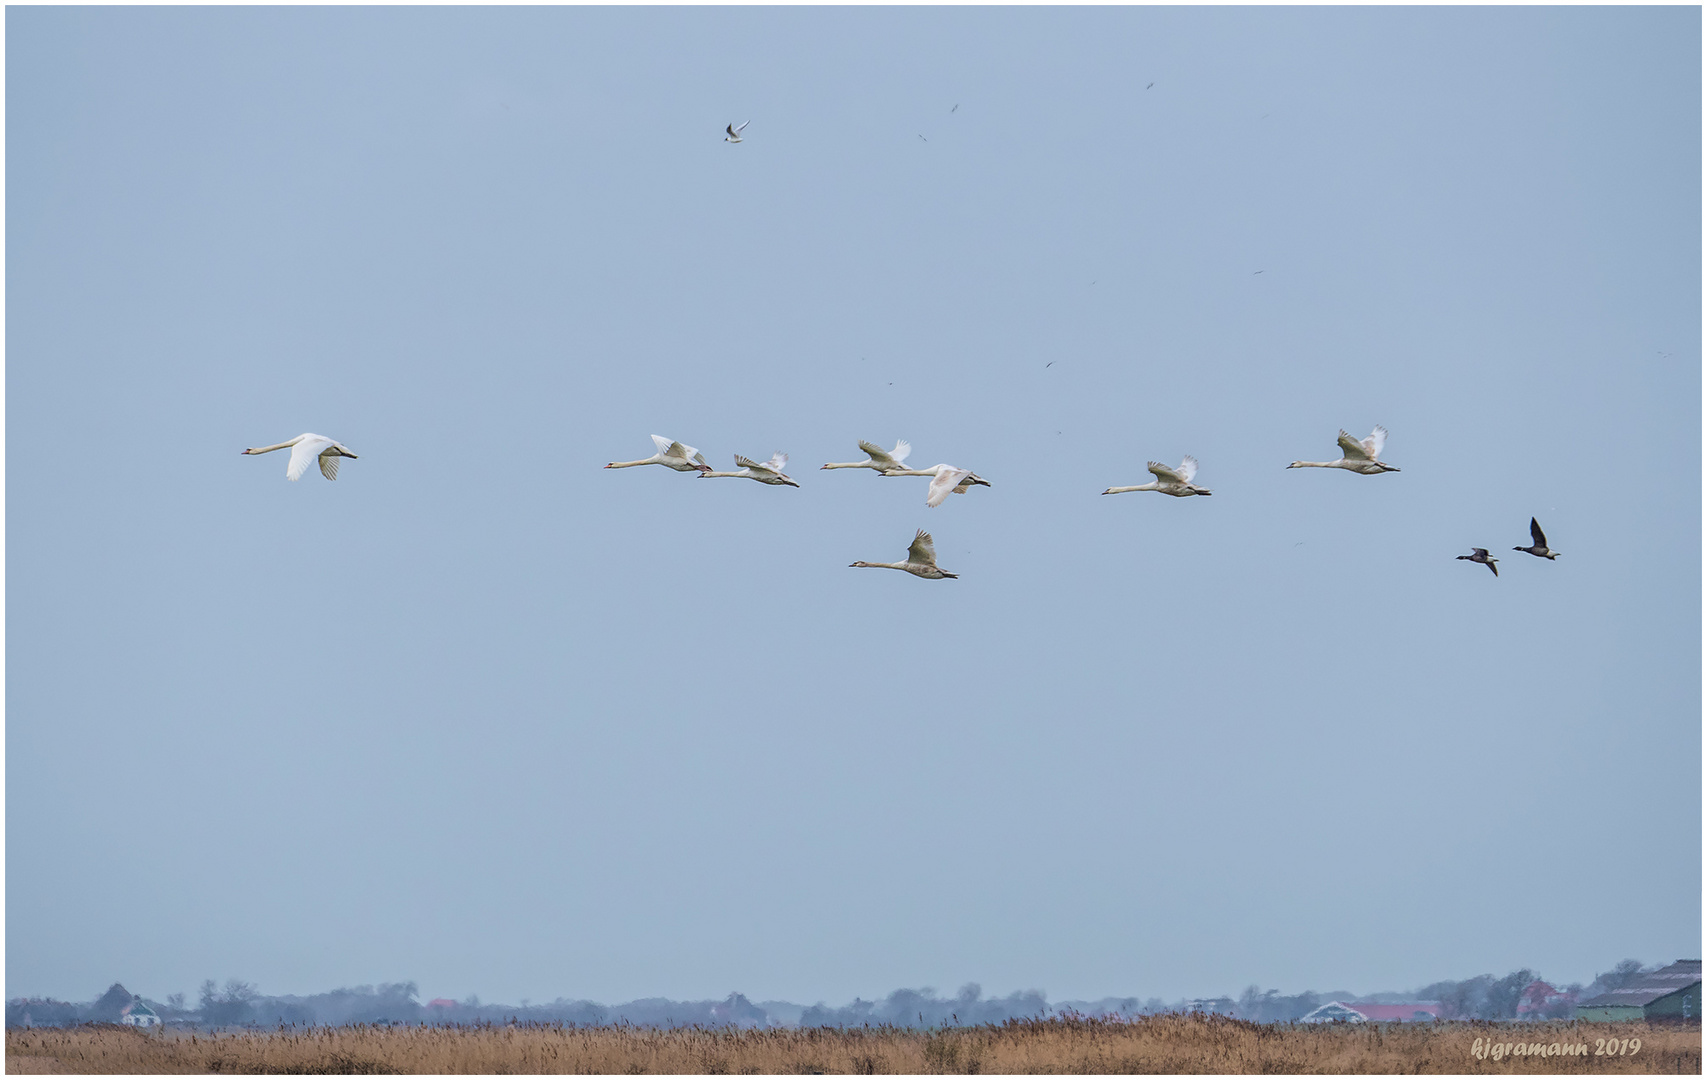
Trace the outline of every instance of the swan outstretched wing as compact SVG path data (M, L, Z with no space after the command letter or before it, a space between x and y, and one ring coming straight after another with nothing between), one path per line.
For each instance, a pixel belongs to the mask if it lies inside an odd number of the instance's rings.
M1176 471L1181 475L1187 484L1192 483L1198 470L1198 462L1194 457L1187 455L1183 459L1181 464Z
M1189 479L1179 471L1155 461L1147 463L1148 470L1155 475L1162 483L1188 483Z
M1345 459L1356 461L1368 461L1373 459L1363 442L1356 440L1345 431L1340 429L1337 442L1343 452Z
M1388 431L1378 424L1367 439L1363 440L1362 444L1371 459L1378 460L1383 450L1388 437Z
M970 470L960 469L946 465L942 465L937 468L936 474L930 485L927 498L927 507L935 508L970 474Z
M1547 544L1545 536L1536 518L1532 517L1530 528L1534 546L1542 548L1546 548Z
M878 446L862 439L858 444L859 448L883 469L900 467L910 447L904 442L898 444L897 451L901 451L899 458Z
M933 540L930 534L921 529L916 532L915 538L908 550L909 560L914 563L930 566L936 566Z
M773 454L773 457L766 462L761 466L774 472L781 474L785 469L789 459L787 454L779 451Z
M905 440L898 439L895 447L890 455L897 465L902 464L909 455L912 449L910 443Z
M299 480L316 460L322 451L333 445L333 439L321 436L306 436L294 445L287 468L287 478L292 481Z
M318 460L320 470L327 480L332 481L336 480L339 463L339 459L341 455L333 451L329 450L319 455Z
M672 446L680 446L671 440L661 436L654 434L650 436L655 445L659 454L666 455L670 455Z
M766 466L760 464L740 454L735 454L734 460L738 468L753 469L766 469Z

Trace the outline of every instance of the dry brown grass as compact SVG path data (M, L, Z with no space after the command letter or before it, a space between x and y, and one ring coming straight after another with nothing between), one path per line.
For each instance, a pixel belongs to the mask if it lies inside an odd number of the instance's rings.
M1701 1027L1651 1023L1445 1024L1270 1026L1217 1017L1168 1015L1128 1022L1075 1019L1013 1021L1002 1025L926 1032L891 1028L742 1030L478 1026L445 1028L356 1027L216 1035L152 1034L113 1026L8 1031L5 1058L8 1073L668 1073L673 1074L946 1073L1701 1073ZM1585 1045L1586 1056L1472 1055L1477 1038L1485 1045ZM1617 1056L1596 1055L1596 1040L1640 1040L1640 1049Z

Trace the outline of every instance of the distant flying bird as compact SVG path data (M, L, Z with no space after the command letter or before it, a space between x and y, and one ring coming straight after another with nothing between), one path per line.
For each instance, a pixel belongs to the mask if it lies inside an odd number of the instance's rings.
M726 142L739 143L743 141L740 134L750 122L750 120L737 127L731 124L725 128L727 133L725 140Z
M608 463L604 468L623 468L655 464L659 464L680 472L697 471L702 473L712 471L702 455L697 449L655 434L650 436L658 449L658 453L649 458L633 461Z
M958 103L952 108L951 109L951 114L956 111L957 111L958 107Z
M1496 577L1498 576L1497 566L1493 565L1499 560L1490 556L1487 549L1476 547L1472 549L1473 554L1456 556L1460 560L1466 560L1485 565L1491 570Z
M1253 272L1253 276L1264 273L1266 271L1262 270L1257 271Z
M1053 361L1046 363L1046 369L1052 366L1052 365L1054 361Z
M1105 490L1104 495L1136 491L1156 491L1176 497L1186 497L1196 495L1212 495L1211 491L1192 485L1199 465L1196 459L1187 455L1176 469L1153 461L1147 463L1148 470L1158 478L1153 482L1136 486L1114 487Z
M1342 428L1339 433L1338 444L1345 454L1341 459L1329 462L1294 461L1287 468L1311 467L1340 468L1367 475L1402 471L1378 460L1388 436L1387 429L1377 425L1369 437L1361 441L1355 440Z
M788 461L787 455L778 451L768 462L758 463L738 454L733 457L740 471L728 472L708 471L702 473L700 478L719 477L735 477L748 478L769 485L784 485L797 487L801 486L783 473Z
M339 457L358 458L341 444L327 437L311 433L304 433L289 441L260 448L249 448L242 451L242 455L258 455L286 448L292 448L286 474L290 481L298 481L317 458L320 470L327 480L336 480Z
M891 563L858 561L851 563L850 567L891 568L905 571L919 577L929 579L955 578L959 576L937 568L933 541L930 535L921 529L917 531L914 539L908 550L908 561Z
M1530 528L1533 543L1532 547L1514 547L1513 550L1524 552L1551 560L1556 559L1560 553L1549 549L1546 538L1536 519L1532 517Z
M882 471L901 468L912 448L906 440L898 440L893 451L886 452L874 444L861 440L858 444L860 449L867 453L869 460L852 463L826 463L820 469L870 468Z
M1153 81L1146 86L1146 90L1153 87L1155 85Z

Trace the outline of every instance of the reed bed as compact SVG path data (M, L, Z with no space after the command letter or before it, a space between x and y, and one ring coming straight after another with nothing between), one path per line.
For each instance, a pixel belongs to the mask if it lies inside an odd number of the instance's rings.
M748 1030L693 1028L671 1030L623 1026L580 1028L547 1025L434 1027L362 1026L209 1034L144 1032L110 1025L7 1031L7 1073L309 1073L324 1074L456 1073L710 1074L1235 1073L1701 1073L1700 1024L1633 1023L1264 1025L1215 1016L1162 1015L1127 1021L1067 1017L938 1030L892 1028Z

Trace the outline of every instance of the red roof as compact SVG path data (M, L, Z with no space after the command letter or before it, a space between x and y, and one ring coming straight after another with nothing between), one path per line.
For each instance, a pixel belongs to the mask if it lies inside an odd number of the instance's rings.
M427 1004L427 1008L446 1008L455 1007L458 1003L451 999L440 998L431 1000Z
M1382 1003L1340 1002L1344 1005L1362 1014L1372 1021L1410 1021L1416 1018L1415 1014L1419 1012L1425 1013L1431 1018L1438 1018L1443 1006L1438 1002L1415 1002L1391 1004Z
M1519 1015L1542 1010L1548 1005L1574 1000L1574 994L1560 990L1542 980L1537 980L1524 987L1515 1011Z

